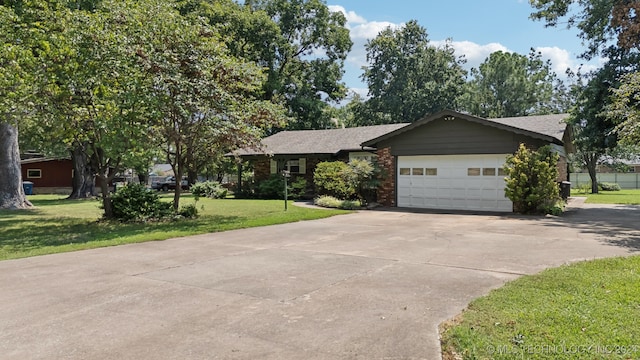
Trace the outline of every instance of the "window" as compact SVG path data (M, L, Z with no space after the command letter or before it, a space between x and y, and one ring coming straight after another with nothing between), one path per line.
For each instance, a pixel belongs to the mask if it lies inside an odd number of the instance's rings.
M400 168L399 170L399 174L402 175L410 175L411 173L411 169L409 168Z
M367 152L350 152L349 155L349 161L357 159L358 160L363 160L368 161L372 163L376 159L377 155L373 153Z
M412 175L416 175L421 176L424 174L424 169L422 168L413 168L412 171Z
M430 176L437 176L437 168L426 168L425 171L425 175Z
M284 169L282 170L287 170L291 173L300 173L300 161L298 160L288 160L284 165Z
M496 174L496 169L494 168L483 168L482 173L483 176L495 176Z
M498 168L498 176L506 176L506 173L504 169L502 168Z
M283 170L287 170L292 174L306 174L306 158L298 158L300 159L281 160L283 159L278 160L270 159L270 174L280 174Z
M27 178L41 178L41 169L27 169Z
M468 176L480 176L480 168L468 168Z

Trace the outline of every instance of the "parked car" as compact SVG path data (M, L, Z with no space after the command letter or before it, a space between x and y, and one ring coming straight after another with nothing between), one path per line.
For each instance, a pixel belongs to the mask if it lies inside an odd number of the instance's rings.
M162 180L152 183L152 189L160 190L164 191L173 190L176 188L176 180L174 176L168 176ZM189 186L188 179L184 176L181 182L181 186L182 190L189 190Z

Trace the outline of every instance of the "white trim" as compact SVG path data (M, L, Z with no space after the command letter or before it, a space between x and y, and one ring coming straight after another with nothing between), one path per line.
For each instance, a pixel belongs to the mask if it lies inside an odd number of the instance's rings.
M306 174L306 158L300 158L299 161L299 174Z
M42 178L42 170L40 169L29 169L29 167L26 171L26 177L29 179L38 179ZM31 171L36 171L40 174L37 176L33 176L29 175L30 170Z

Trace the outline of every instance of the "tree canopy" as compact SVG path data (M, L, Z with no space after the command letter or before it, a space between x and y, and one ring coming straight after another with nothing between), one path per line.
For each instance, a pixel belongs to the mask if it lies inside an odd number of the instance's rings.
M607 110L606 114L608 118L614 121L617 125L616 129L623 143L627 145L638 146L640 143L640 72L634 72L623 76L620 80L621 84L618 88L613 90L612 100Z
M461 68L462 60L454 56L454 50L448 43L441 47L437 47L430 44L426 30L414 20L397 29L387 28L366 44L368 66L364 67L362 78L368 85L369 97L356 115L358 124L372 124L411 122L417 120L427 114L447 108L457 108L459 97L462 93L466 72Z
M640 11L640 2L633 0L530 0L531 5L538 11L531 14L532 19L545 21L547 26L555 27L564 24L568 28L577 27L579 31L579 37L587 44L587 50L581 55L588 60L604 51L615 42L617 47L623 49L635 49L640 45L640 17L637 16Z
M33 53L30 71L23 71L17 66L5 66L0 81L16 85L29 83L24 94L33 94L32 98L19 96L18 87L12 93L14 106L23 109L14 114L27 114L37 121L20 123L28 129L46 129L50 141L66 144L68 150L84 159L90 175L102 185L103 204L106 217L110 215L109 191L106 185L125 163L133 164L138 159L147 158L154 149L161 148L179 176L195 163L193 159L221 153L238 146L255 146L265 131L274 126L283 126L284 109L263 97L262 85L266 76L257 64L231 55L220 39L220 33L198 17L181 15L175 2L158 0L125 1L107 0L85 4L60 0L47 2L30 0L19 3L19 15L14 17L17 29L25 29L24 33L3 32L8 44L20 43L13 51ZM12 8L0 5L0 14L10 16ZM180 192L176 192L174 207L178 206ZM34 76L37 81L27 82L28 76Z
M342 80L344 62L352 44L343 14L338 12L331 12L323 0L247 0L242 6L231 0L214 0L206 1L190 0L182 7L183 12L206 17L210 25L217 29L230 52L234 56L252 61L265 68L267 75L263 83L263 99L282 103L286 106L291 120L287 125L287 129L320 129L332 126L328 112L330 102L336 103L346 96L347 90Z
M472 77L467 86L467 90L463 97L462 108L475 115L492 118L522 116L535 114L558 113L568 111L568 104L562 100L564 95L564 89L558 89L562 84L551 69L551 61L543 61L540 53L532 50L528 57L521 54L498 51L491 54L479 67L471 70Z

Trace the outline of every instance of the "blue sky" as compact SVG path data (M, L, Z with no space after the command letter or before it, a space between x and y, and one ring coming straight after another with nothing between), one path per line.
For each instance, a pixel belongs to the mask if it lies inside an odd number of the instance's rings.
M467 61L466 68L476 67L492 52L500 50L514 52L526 55L532 47L542 53L545 59L550 59L557 74L562 77L567 68L577 69L584 61L576 57L585 50L574 28L569 30L564 27L546 28L543 22L530 20L529 15L534 11L527 0L388 0L326 0L331 10L343 12L346 16L354 45L345 65L345 74L343 78L348 87L366 96L366 85L358 78L362 74L361 67L366 64L366 54L364 44L387 26L397 27L413 19L426 28L430 40L436 45L442 44L447 38L451 40L457 55L465 55ZM582 68L588 70L596 67L600 60L594 60Z

